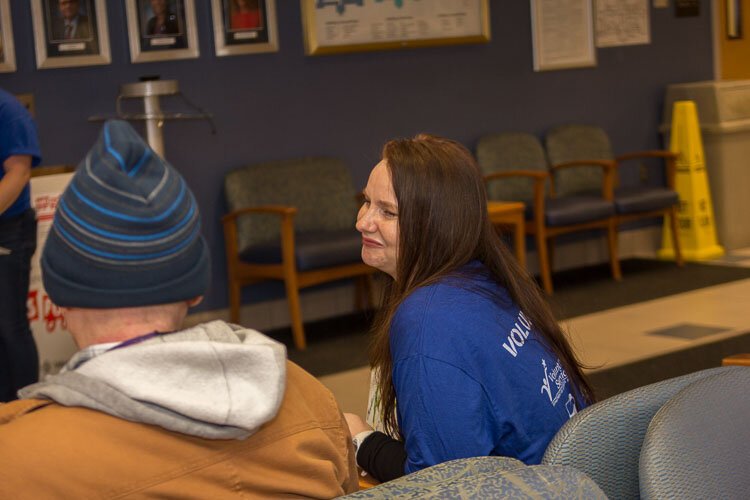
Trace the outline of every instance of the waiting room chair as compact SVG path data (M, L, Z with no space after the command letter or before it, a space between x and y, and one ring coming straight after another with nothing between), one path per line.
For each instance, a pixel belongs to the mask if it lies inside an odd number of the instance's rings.
M683 499L748 499L750 495L750 367L726 367L723 372L696 382L683 389L660 409L650 423L643 445L640 458L640 482L642 499L678 498Z
M602 228L608 230L610 242L616 241L615 228L612 219L614 208L612 201L612 182L613 168L609 161L594 165L604 171L604 175L600 177L597 192L558 197L551 191L549 166L542 146L538 138L532 134L517 132L509 132L486 135L480 138L476 150L478 162L484 174L489 200L514 201L526 202L526 232L535 236L541 281L546 293L552 293L553 287L551 275L552 259L548 247L554 237L571 232ZM617 259L616 246L610 245L610 256L613 275L619 277L619 263ZM553 170L563 170L567 166L561 165Z
M614 191L615 219L618 226L629 221L659 217L669 221L676 263L681 267L684 263L680 249L677 215L679 196L675 190L676 154L669 151L655 150L632 152L615 157L607 133L600 127L578 124L568 124L553 128L546 134L546 149L552 164L584 162L601 161L614 162L616 166L615 186ZM584 175L573 175L575 169L559 172L555 187L559 194L564 194L595 189L600 181L597 177L598 173L590 170ZM646 177L640 183L632 185L619 185L623 169L634 160L639 160L642 171L638 175ZM662 167L664 178L663 185L648 184L647 172L657 166Z
M547 498L606 499L605 495L597 485L583 473L573 468L556 466L528 466L515 459L504 457L475 457L445 462L380 485L342 497L348 499L457 499L518 499Z
M222 219L225 242L231 321L240 322L241 287L266 280L282 280L285 286L295 347L304 350L306 343L300 309L299 289L346 278L361 277L366 283L358 289L360 306L365 306L364 296L371 291L369 278L375 270L361 262L361 237L354 227L358 208L350 173L342 161L329 158L312 158L249 165L226 173L224 183L226 200L229 212Z
M670 379L638 388L609 398L584 409L572 417L558 432L548 446L542 460L542 464L571 466L586 473L604 492L610 499L622 499L639 498L639 457L643 440L652 417L666 402L681 390L695 382L724 372L727 368L713 368Z

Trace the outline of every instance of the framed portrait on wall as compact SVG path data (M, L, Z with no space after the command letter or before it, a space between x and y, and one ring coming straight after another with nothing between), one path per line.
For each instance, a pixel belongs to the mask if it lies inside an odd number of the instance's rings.
M278 51L277 27L276 23L275 0L212 0L212 8L216 55L223 56L247 54Z
M37 69L107 64L111 63L105 0L32 0L32 16L33 20Z
M11 18L9 0L0 0L0 72L12 72L16 70L15 54Z
M126 0L126 6L131 62L137 63L164 60L193 58L200 56L197 41L196 22L194 0Z

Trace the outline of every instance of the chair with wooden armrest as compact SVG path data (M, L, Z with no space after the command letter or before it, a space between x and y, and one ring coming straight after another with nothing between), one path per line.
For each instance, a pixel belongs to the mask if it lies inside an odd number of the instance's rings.
M681 267L684 262L681 254L677 218L677 207L680 199L675 189L676 155L670 151L656 150L632 152L618 156L613 154L608 136L602 128L589 125L569 124L554 128L546 135L546 145L548 156L553 164L565 162L570 163L595 160L613 162L617 165L613 199L616 213L615 220L618 226L629 221L659 217L669 221L676 263ZM642 173L650 172L653 167L652 163L661 163L664 180L660 184L656 178L650 179L646 176L646 182L624 184L619 182L626 164L635 160L642 160ZM588 187L585 182L574 182L561 176L557 184L561 189L580 190Z
M282 280L285 285L295 346L304 350L306 343L300 309L299 289L346 278L362 278L368 280L374 269L361 262L361 237L354 227L357 209L350 173L341 161L327 157L254 164L231 171L225 177L225 193L229 213L222 218L225 241L231 322L240 322L241 287L266 280Z
M477 159L484 173L489 200L525 201L526 205L526 232L535 236L542 285L546 292L552 293L551 260L548 249L552 238L567 233L598 228L603 228L614 234L614 225L611 221L614 211L611 192L613 169L611 163L595 163L606 172L599 184L600 192L565 196L555 196L551 188L551 176L544 150L538 138L531 133L508 132L482 136L477 146ZM611 255L613 274L620 271L615 250ZM554 168L561 170L568 167L562 165Z

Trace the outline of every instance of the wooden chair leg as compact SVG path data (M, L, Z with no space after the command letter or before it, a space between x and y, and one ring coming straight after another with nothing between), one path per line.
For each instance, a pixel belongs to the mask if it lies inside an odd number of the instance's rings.
M618 253L618 245L617 222L613 217L608 224L607 236L609 251L611 271L614 280L620 281L622 277Z
M537 231L535 234L536 238L536 243L539 262L539 269L543 287L546 293L551 294L553 293L553 284L552 286L550 263L548 255L547 237L544 232Z
M373 281L371 273L357 277L356 282L356 306L359 310L363 311L376 308L375 302Z
M367 295L366 284L364 280L365 276L359 276L355 278L355 306L358 310L362 311L366 309L367 303L369 299Z
M241 287L238 281L230 278L229 283L229 289L230 319L230 323L240 324L241 291Z
M682 255L681 250L677 217L677 211L676 207L672 207L669 212L665 217L669 218L670 225L672 236L672 241L674 252L676 264L681 267L684 266L684 260Z
M306 349L306 340L302 320L298 285L295 273L285 276L284 280L290 316L294 344L297 349L302 350Z

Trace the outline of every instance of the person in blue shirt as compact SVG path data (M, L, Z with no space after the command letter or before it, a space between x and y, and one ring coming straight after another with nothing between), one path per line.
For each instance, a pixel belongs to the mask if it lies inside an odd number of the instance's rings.
M36 220L35 213L30 204L30 190L29 183L31 168L39 164L41 160L36 128L29 113L14 96L0 89L0 187L0 401L9 401L17 398L15 391L38 380L38 353L28 322L26 305L29 288L31 259L36 247Z
M539 464L547 444L570 417L593 401L593 393L566 338L541 291L498 236L488 217L486 193L480 170L470 152L456 141L420 134L413 139L392 140L383 147L382 159L371 171L355 228L362 234L362 260L387 274L383 306L376 317L371 355L374 378L375 425L385 432L375 431L357 415L345 414L356 448L358 465L380 481L387 481L441 462L466 457L496 455L518 458L528 464Z

